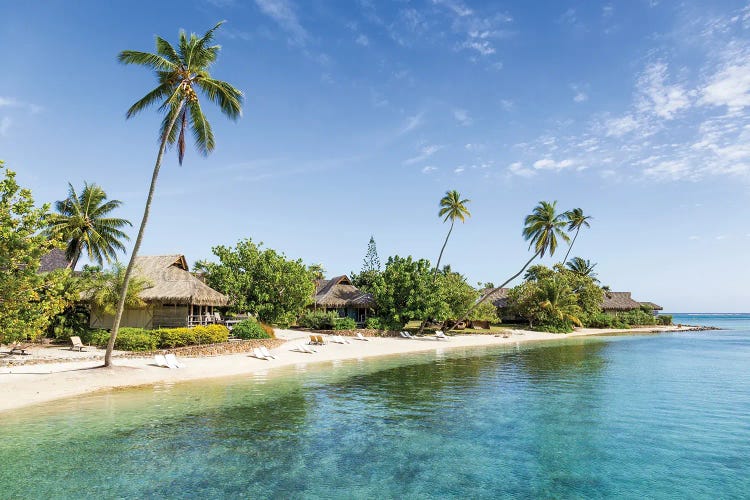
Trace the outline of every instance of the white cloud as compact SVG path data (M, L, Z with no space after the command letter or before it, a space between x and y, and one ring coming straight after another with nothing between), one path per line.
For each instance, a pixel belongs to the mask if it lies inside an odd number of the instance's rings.
M509 111L513 109L515 105L514 101L513 101L509 99L501 99L500 101L500 105L504 110Z
M6 136L6 135L12 124L12 119L8 117L3 117L0 121L0 137Z
M536 175L536 171L529 168L525 168L521 162L515 162L508 166L508 170L511 174L527 178L532 177Z
M19 105L19 104L16 100L12 98L4 97L0 96L0 108L5 107L14 107Z
M562 170L569 167L573 166L575 162L571 159L567 159L559 161L556 161L549 158L545 158L536 161L533 165L534 168L540 170Z
M687 239L691 240L696 241L694 240L699 240L700 238L700 237L696 235L692 235Z
M588 99L588 95L584 92L582 91L578 91L574 96L573 98L574 102L579 103L586 101Z
M465 167L461 166L458 167L454 169L454 173L459 174L460 174L465 171Z
M422 125L423 121L423 114L421 112L413 116L408 117L399 132L400 135L408 133L412 131Z
M639 128L640 124L632 115L626 115L620 118L609 119L605 123L605 135L609 136L620 137Z
M719 106L727 106L731 112L750 106L750 57L744 61L734 61L721 69L718 73L714 74L706 86L702 90L700 104Z
M419 154L416 156L408 159L403 162L404 165L409 165L421 162L430 157L443 148L445 146L439 145L427 145L419 148Z
M428 174L432 172L437 170L437 168L433 166L426 166L422 168L421 171L424 174Z
M468 111L464 109L457 108L453 110L453 115L456 121L457 121L462 125L466 126L470 125L473 121L468 112Z
M663 119L670 120L674 118L677 112L691 106L687 91L679 84L667 84L668 74L668 66L662 62L656 62L648 66L638 80L637 87L640 94L638 109L644 113L652 113Z
M294 5L288 0L255 0L256 4L262 12L274 20L283 30L287 32L290 38L289 40L296 45L304 45L309 35L300 23Z
M463 4L459 2L450 0L432 0L432 3L436 5L441 5L446 7L460 17L464 17L473 14L472 10Z
M367 36L363 34L361 34L356 38L355 42L360 45L364 46L368 46L369 44L369 40Z
M660 161L657 165L645 169L644 173L646 176L661 180L676 180L690 178L692 174L691 170L685 162L679 159L677 160Z

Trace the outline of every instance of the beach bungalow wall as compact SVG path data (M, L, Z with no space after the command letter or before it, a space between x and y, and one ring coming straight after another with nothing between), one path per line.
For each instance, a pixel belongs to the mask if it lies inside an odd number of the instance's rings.
M375 300L371 294L363 292L353 285L347 275L341 275L328 280L317 280L313 305L311 306L313 310L334 311L341 317L349 317L360 323L365 322L369 314L375 307Z
M228 297L213 289L191 274L184 256L177 254L161 256L137 256L134 266L134 275L147 280L152 285L140 293L140 297L147 305L142 309L126 308L121 321L121 326L151 329L189 326L191 316L202 316L214 312L214 308L225 306L229 303ZM105 313L92 304L90 315L90 328L112 329L114 317Z

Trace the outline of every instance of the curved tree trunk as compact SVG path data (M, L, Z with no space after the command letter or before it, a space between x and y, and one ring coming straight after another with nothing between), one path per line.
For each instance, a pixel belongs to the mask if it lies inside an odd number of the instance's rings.
M75 255L73 257L69 262L67 268L71 270L72 271L74 271L81 254L83 244L82 245L82 241L78 244Z
M162 160L167 143L167 141L184 105L184 101L180 103L179 108L162 138L154 169L141 224L125 274L110 336L105 354L104 367L110 367L112 353L124 310L128 287L137 254L141 245L148 219Z
M433 285L436 280L439 269L439 265L440 263L449 238L453 229L455 220L451 220L451 224L443 245L442 246L433 274ZM427 317L422 322L419 329L417 333L418 335L422 334L427 322Z
M570 244L568 249L562 262L564 264L566 263L571 250L576 240L580 230L580 226L576 229L576 233L571 243Z
M486 294L467 311L463 318L451 327L448 332L452 331L456 325L466 320L473 310L485 301L494 293L504 287L509 283L515 279L524 272L524 271L531 263L542 251L537 251L526 263L518 272L499 286L493 289Z

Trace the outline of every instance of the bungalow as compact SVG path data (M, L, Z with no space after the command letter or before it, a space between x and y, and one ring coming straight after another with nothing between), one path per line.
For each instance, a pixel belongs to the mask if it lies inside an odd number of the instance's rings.
M659 305L652 302L646 301L644 302L640 302L642 308L646 308L650 310L654 316L658 316L659 312L663 310L663 307Z
M316 286L313 305L313 310L336 311L340 317L349 317L360 323L365 321L369 311L375 307L375 302L373 296L360 290L354 286L346 275L341 275L328 280L316 280Z
M602 309L604 313L613 314L637 310L641 308L641 303L640 303L631 298L631 292L612 292L606 291L604 295L602 303Z
M67 268L69 263L65 255L65 251L57 248L54 248L41 257L39 272L44 273Z
M142 309L125 309L120 325L126 327L153 328L168 327L183 327L191 325L191 318L213 313L213 308L227 305L229 301L228 297L211 288L190 273L184 255L175 254L162 256L136 256L134 268L134 275L147 280L151 286L141 292L139 296L147 305ZM95 328L111 329L114 318L92 305L90 317L90 327Z

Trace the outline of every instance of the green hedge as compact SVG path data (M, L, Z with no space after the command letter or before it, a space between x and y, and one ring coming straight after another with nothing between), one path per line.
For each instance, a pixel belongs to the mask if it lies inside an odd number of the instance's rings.
M120 328L115 343L115 349L131 351L149 351L153 350L224 342L228 341L229 331L224 325L209 325L192 328L178 328L151 330L136 328ZM103 330L92 330L81 337L83 342L105 348L110 337L110 333Z
M356 329L357 325L356 321L348 316L343 318L338 318L334 321L333 328L335 330L352 330Z
M243 339L258 339L273 338L257 320L250 318L237 323L232 330L232 334L236 337Z
M313 311L305 313L301 316L298 322L301 327L319 330L332 330L339 316L334 312Z

